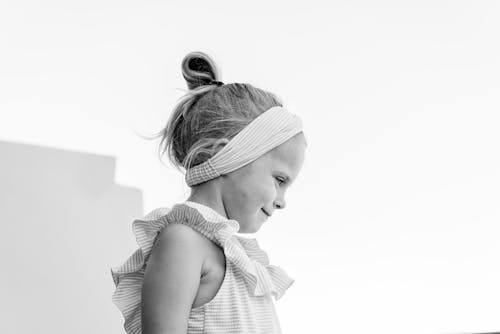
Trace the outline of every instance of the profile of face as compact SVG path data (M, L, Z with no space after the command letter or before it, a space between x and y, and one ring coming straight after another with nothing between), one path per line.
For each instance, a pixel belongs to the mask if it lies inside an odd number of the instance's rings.
M302 167L305 156L306 141L303 133L299 133L282 144L252 162L226 175L221 176L221 191L223 205L227 218L238 221L240 228L239 233L252 233L258 231L263 223L273 214L275 209L282 209L286 207L285 194L287 190L297 177Z

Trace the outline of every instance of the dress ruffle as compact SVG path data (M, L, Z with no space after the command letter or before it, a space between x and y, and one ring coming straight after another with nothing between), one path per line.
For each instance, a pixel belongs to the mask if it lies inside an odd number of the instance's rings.
M141 333L141 304L142 284L146 266L154 243L160 231L169 224L178 223L189 226L211 240L223 249L226 259L235 265L241 272L249 288L249 293L255 296L273 295L276 301L281 297L294 281L280 267L269 264L268 256L259 246L255 239L240 238L234 234L239 230L239 223L234 220L228 220L221 222L215 222L207 221L198 210L185 204L177 204L171 210L165 209L157 209L142 219L135 220L132 227L140 248L122 265L110 270L116 287L112 300L122 313L125 319L125 328L128 334L136 334Z

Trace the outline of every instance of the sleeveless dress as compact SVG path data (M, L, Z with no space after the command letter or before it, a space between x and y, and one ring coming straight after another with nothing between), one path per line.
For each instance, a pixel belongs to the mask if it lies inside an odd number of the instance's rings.
M269 264L268 256L259 246L256 239L243 238L237 235L240 226L237 221L225 218L209 207L201 204L187 201L181 204L177 204L171 209L160 207L131 225L140 248L122 265L110 270L116 287L112 300L122 313L125 320L124 327L128 334L141 334L141 302L142 284L146 266L153 245L158 234L166 225L174 223L186 225L202 234L224 250L226 264L225 277L215 297L206 304L191 309L188 321L188 334L243 333L275 334L281 331L272 297L277 301L294 281L281 268Z

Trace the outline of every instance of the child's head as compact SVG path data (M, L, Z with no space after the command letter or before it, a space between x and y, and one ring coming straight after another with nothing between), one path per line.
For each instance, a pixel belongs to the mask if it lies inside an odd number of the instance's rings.
M234 83L225 85L220 81L217 69L213 61L205 54L197 52L188 54L182 62L182 70L190 91L175 108L162 134L163 153L168 153L171 162L180 169L186 169L186 181L192 188L192 196L196 193L199 200L210 203L212 207L230 219L237 220L240 225L240 232L256 232L275 208L285 208L284 192L296 178L303 164L305 147L305 139L301 129L301 120L283 109L279 100L272 94L247 84Z
M278 98L273 94L244 83L235 83L220 85L219 72L215 64L208 55L200 52L191 52L182 60L182 73L190 90L178 104L173 111L166 126L162 132L162 139L160 144L163 148L162 152L167 153L170 160L177 168L186 170L207 160L214 155L231 139L260 114L273 107L282 105Z

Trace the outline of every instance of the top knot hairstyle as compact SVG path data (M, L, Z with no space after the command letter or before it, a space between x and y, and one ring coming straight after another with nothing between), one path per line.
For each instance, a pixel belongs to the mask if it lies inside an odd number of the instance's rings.
M210 85L214 83L218 85L224 85L219 80L220 75L217 70L218 70L215 64L209 56L200 52L192 52L183 59L181 67L183 76L187 83L188 88L191 90L195 89L200 86L206 85Z
M220 80L220 75L215 63L207 54L200 52L190 52L182 61L182 73L187 83L189 91L175 107L165 127L158 135L161 136L160 149L161 154L167 154L171 163L180 170L186 170L204 162L213 156L227 143L247 125L262 113L271 108L282 105L278 98L272 93L256 88L249 84L239 83L223 84Z

